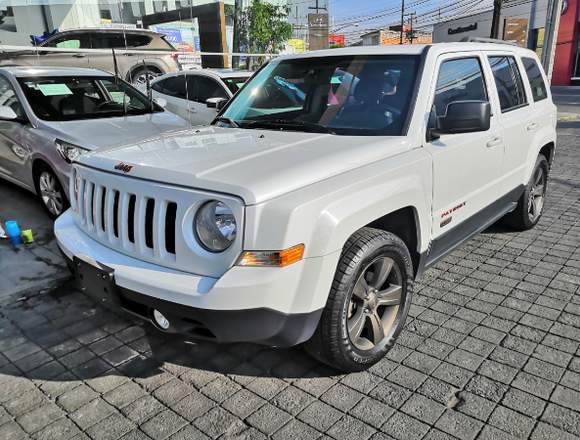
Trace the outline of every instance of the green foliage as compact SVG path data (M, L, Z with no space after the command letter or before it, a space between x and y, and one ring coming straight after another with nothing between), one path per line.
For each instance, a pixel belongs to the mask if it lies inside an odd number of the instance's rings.
M261 0L252 0L252 3L242 11L238 11L238 29L240 45L246 52L257 53L277 53L284 48L286 43L292 34L292 27L287 21L287 12L286 8L268 3Z

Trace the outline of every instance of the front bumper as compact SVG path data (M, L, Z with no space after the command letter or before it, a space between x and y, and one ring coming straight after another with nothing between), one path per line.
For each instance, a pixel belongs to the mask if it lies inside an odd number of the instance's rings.
M110 268L114 281L114 289L109 298L113 304L144 319L154 322L151 314L155 308L168 318L171 324L166 331L180 333L193 338L210 339L219 342L252 342L275 346L292 346L308 340L314 332L326 301L335 267L334 256L307 259L285 268L232 267L220 278L207 277L170 269L132 258L104 246L89 237L75 225L72 212L68 211L55 222L55 233L58 245L72 268L76 270L73 260L78 259L93 266ZM322 274L331 271L327 286Z

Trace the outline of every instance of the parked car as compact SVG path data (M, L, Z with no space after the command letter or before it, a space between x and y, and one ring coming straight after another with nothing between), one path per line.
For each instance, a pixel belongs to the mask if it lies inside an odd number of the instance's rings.
M289 346L305 342L310 354L343 372L361 370L379 361L392 346L404 326L411 302L414 280L454 248L500 219L519 230L534 228L543 213L548 177L556 146L556 110L535 52L506 44L448 43L442 44L346 48L281 57L270 62L225 106L213 125L143 143L100 150L81 156L73 168L73 207L56 221L55 234L83 289L151 322L160 330L216 341L249 341L276 346Z
M44 41L38 47L38 51L10 52L3 54L1 65L63 66L101 69L113 73L115 69L111 48L115 50L119 76L136 86L145 87L148 76L150 80L159 75L180 70L177 51L165 38L163 34L143 29L85 28L81 29L72 29L57 33ZM101 51L73 52L57 52L41 50L45 48L76 49L101 49ZM151 51L151 54L137 53L134 51Z
M76 68L4 67L0 69L0 178L8 180L38 194L51 217L56 217L68 207L68 189L70 164L80 153L104 146L126 144L145 139L158 137L162 133L182 130L189 127L188 123L178 116L164 110L126 82L100 70Z
M153 97L164 98L167 102L166 109L175 113L188 120L194 125L207 125L216 117L216 111L240 89L251 76L252 72L244 71L237 71L226 69L205 69L203 70L192 70L169 74L156 78L151 84Z

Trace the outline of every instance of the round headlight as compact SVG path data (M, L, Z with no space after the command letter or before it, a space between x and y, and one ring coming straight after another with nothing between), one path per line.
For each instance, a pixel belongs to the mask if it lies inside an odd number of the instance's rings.
M214 200L206 203L200 208L195 217L195 230L197 238L205 249L212 252L221 252L227 249L232 244L236 237L237 227L236 221L232 210L225 204L219 201Z

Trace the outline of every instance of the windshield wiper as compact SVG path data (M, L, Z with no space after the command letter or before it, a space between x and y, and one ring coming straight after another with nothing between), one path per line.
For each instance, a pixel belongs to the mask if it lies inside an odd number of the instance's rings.
M240 125L234 120L230 118L222 116L220 116L215 119L215 122L222 122L230 125L231 127L236 128L240 128Z
M307 121L297 120L271 119L266 119L264 120L253 120L244 125L244 127L251 128L265 127L267 128L276 127L289 129L296 128L308 129L310 131L321 133L327 133L334 134L334 132L328 127L321 124Z

